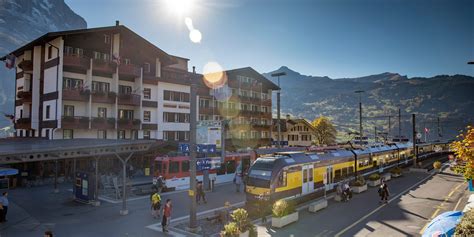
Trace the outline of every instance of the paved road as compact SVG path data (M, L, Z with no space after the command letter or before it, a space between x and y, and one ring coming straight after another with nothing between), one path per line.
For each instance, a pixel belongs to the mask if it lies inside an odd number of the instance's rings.
M300 212L300 217L299 221L281 229L275 229L267 226L259 228L259 236L305 236L418 236L423 227L435 216L444 211L453 210L457 204L457 210L463 208L457 202L461 196L467 195L466 189L467 185L462 178L447 170L443 173L432 176L426 173L404 173L403 177L392 180L388 182L391 193L389 204L383 205L379 204L377 189L371 188L365 193L355 195L351 201L346 203L340 203L330 200L328 208L316 213L310 213L305 210Z
M40 187L12 190L9 195L11 203L7 224L0 225L0 236L5 237L16 237L41 236L46 229L53 229L58 236L82 236L95 237L112 236L116 237L125 236L156 236L160 233L145 227L159 222L151 217L150 210L150 205L148 197L128 202L129 216L120 216L121 203L115 204L103 202L99 208L74 202L71 197L72 193L66 190L70 187L63 185L59 194L53 193L52 187ZM221 207L226 200L233 204L242 202L245 198L244 193L236 193L233 184L224 184L216 187L215 192L207 194L208 204L198 206L198 212ZM189 215L189 199L186 192L178 192L171 194L164 194L162 199L171 198L174 206L173 219Z

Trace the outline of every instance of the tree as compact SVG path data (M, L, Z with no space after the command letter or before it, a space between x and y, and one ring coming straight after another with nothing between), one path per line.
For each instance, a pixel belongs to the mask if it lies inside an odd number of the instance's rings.
M462 130L461 134L457 136L457 140L451 143L450 147L454 152L457 162L455 169L456 172L463 175L467 179L474 179L474 128L470 126L467 126L465 134Z
M317 118L311 123L314 128L315 132L316 142L319 145L330 145L335 143L336 139L336 135L337 131L336 130L330 121L327 117L322 116L318 118Z

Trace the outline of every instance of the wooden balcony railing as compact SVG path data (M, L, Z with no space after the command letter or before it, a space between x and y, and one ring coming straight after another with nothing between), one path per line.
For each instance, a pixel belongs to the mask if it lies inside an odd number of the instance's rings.
M20 118L16 120L15 123L14 127L17 129L30 129L31 127L31 118Z
M138 129L140 128L141 120L137 119L132 119L122 118L117 120L117 127L120 129Z
M71 129L88 129L89 127L89 119L88 117L78 116L63 116L62 119L62 128Z
M117 96L118 95L114 92L94 91L94 89L91 93L92 97L92 102L97 103L105 103L114 104Z
M118 97L118 104L122 105L126 105L139 106L140 104L140 102L141 96L137 94L120 94L119 92Z
M93 71L100 73L107 74L112 74L116 72L116 64L111 62L102 60L94 59L93 62Z
M33 69L33 61L31 60L25 60L21 61L18 65L18 67L19 67L24 71L32 71Z
M141 72L140 68L139 68L132 64L120 64L119 67L119 74L131 77L140 77Z
M62 94L63 100L80 101L87 101L89 100L90 90L86 90L75 88L65 88L64 90L63 88Z
M63 64L67 70L68 66L70 68L80 69L80 70L84 71L90 68L90 59L83 56L72 54L64 54L63 63Z
M91 128L94 129L102 129L100 130L107 129L114 129L115 127L115 118L105 118L93 117L91 123Z

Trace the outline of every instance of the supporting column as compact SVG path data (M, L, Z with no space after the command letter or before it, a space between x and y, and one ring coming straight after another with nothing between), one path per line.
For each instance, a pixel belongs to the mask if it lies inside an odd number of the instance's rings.
M126 188L126 166L128 161L132 156L135 153L133 152L126 157L128 158L122 159L116 152L115 155L122 163L123 167L123 171L122 190L123 188L122 197L122 209L120 212L121 215L128 215L128 211L126 205L126 195L127 197Z
M74 158L73 161L73 176L72 174L73 180L73 198L75 198L76 186L76 158Z
M96 156L98 157L95 157L95 182L94 199L95 199L93 203L94 206L100 206L99 195L99 160L100 156Z
M56 158L55 162L55 166L54 179L54 193L59 193L58 184L58 161Z

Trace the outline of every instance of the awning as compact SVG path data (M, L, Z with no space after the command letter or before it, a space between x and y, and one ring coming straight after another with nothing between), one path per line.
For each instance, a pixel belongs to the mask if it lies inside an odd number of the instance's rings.
M1 176L17 175L18 174L18 170L16 169L10 168L6 168L0 167L0 176Z

